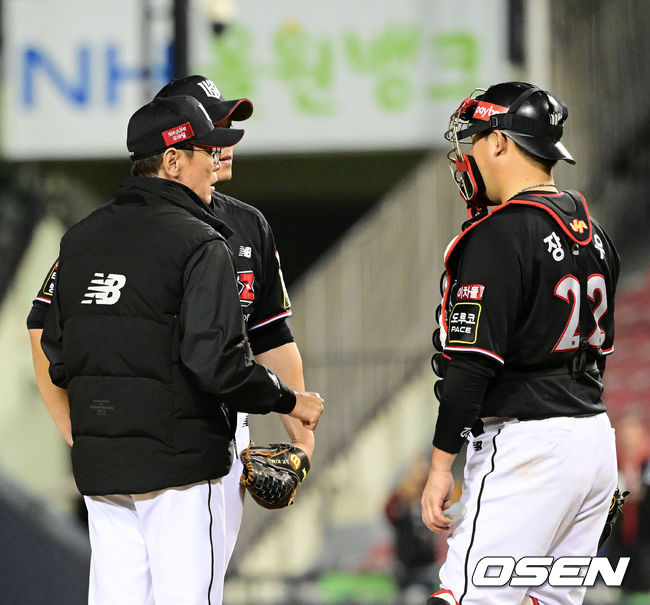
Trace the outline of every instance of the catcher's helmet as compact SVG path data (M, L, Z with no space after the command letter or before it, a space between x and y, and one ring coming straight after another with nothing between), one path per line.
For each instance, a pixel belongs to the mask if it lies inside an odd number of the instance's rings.
M497 129L533 156L549 160L564 160L575 165L571 155L560 141L563 133L563 125L568 116L568 108L548 92L528 83L520 82L507 82L494 85L487 89L476 89L461 104L451 116L445 138L452 143L452 150L448 153L452 175L461 195L473 214L479 209L494 204L486 196L484 183L472 156L465 153L461 147L461 141L477 133Z
M458 139L462 140L481 131L498 129L532 155L549 160L565 160L570 163L576 164L571 155L560 141L563 133L563 125L568 116L568 109L564 104L549 93L531 84L522 82L507 82L494 85L481 94L471 97L464 102L465 106L458 116L461 127L457 133Z

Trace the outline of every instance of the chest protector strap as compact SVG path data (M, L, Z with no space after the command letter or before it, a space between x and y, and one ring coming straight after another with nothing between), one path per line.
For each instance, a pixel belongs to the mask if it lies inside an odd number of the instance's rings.
M523 195L509 201L508 204L521 204L537 207L549 213L573 243L571 253L574 262L575 272L580 284L580 293L579 324L577 329L579 340L579 345L570 365L571 374L574 379L580 379L593 364L588 362L599 355L600 349L596 350L589 346L589 337L597 328L595 319L588 305L587 286L588 271L586 246L592 241L593 229L585 199L580 193L574 190L569 190L558 194L536 195Z

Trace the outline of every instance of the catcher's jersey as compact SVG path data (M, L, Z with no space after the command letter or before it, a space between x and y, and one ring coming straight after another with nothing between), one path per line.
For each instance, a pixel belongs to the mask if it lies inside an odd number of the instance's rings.
M525 418L592 413L605 410L600 399L602 384L593 360L612 353L614 346L614 298L619 269L618 255L607 234L589 215L584 198L576 192L555 194L531 194L510 200L470 227L452 242L446 256L447 284L444 300L442 322L445 329L444 355L449 359L456 354L471 353L491 358L500 368L486 395L480 415ZM581 336L588 339L591 372L578 381L571 379L569 368L579 347Z
M212 207L216 215L233 229L234 234L227 240L233 255L240 301L253 353L258 354L292 340L291 331L287 328L262 341L257 336L259 329L289 317L292 313L290 300L285 287L272 231L267 221L259 210L234 198L215 192L212 197ZM58 261L53 264L35 298L27 322L28 328L42 328L54 292Z

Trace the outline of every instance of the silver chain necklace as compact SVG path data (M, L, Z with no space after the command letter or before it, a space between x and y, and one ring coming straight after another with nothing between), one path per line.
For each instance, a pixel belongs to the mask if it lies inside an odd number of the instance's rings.
M523 188L518 192L520 193L529 190L530 190L543 187L553 187L557 192L557 188L555 184L551 183L540 183Z

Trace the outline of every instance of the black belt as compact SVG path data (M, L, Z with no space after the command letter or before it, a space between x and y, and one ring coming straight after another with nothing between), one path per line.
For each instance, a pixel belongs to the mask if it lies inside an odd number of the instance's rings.
M520 422L523 422L531 420L542 420L557 417L562 417L583 418L595 416L605 412L595 412L593 413L577 414L573 415L551 416L534 417L520 418L508 418L508 420L516 420ZM484 423L479 417L476 421L472 427L470 432L475 438L479 436L484 433Z

